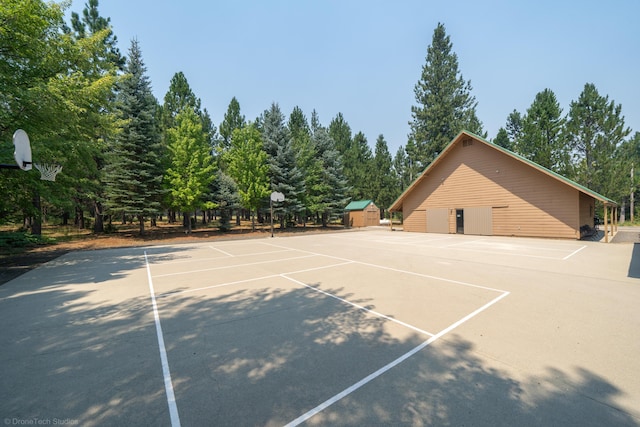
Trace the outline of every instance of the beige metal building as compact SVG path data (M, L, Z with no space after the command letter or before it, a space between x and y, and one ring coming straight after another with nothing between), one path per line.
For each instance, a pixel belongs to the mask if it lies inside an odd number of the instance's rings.
M351 201L345 208L345 224L349 227L358 227L375 226L380 225L380 210L372 200L362 200L358 201Z
M610 212L614 219L617 203L516 154L468 132L461 132L389 208L391 212L403 212L404 231L485 235L544 237L580 239L582 226L594 227L595 201L601 201L605 208L605 215Z

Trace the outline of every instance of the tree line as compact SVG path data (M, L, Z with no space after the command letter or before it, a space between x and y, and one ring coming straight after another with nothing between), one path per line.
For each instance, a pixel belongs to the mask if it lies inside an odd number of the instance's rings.
M443 23L436 26L419 82L414 89L416 104L411 107L410 135L393 157L381 133L372 148L363 132L354 133L340 112L325 127L314 109L308 118L298 106L285 114L275 102L253 121L243 117L239 101L234 96L217 127L181 71L174 74L162 104L153 96L139 41L133 39L126 56L119 51L109 18L100 17L98 0L88 0L81 14L72 13L70 25L65 22L63 5L35 0L7 0L0 5L0 25L4 26L0 45L0 156L11 158L9 141L14 129L25 128L31 137L34 160L64 165L55 185L39 180L35 174L1 170L0 189L6 196L0 200L0 222L27 221L37 235L42 220L52 215L84 227L87 213L96 232L107 230L115 219L136 219L142 234L146 223L166 214L171 222L181 220L189 230L196 212L201 212L206 222L214 212L222 229L230 229L232 213L242 209L254 222L262 219L272 191L283 193L286 200L277 204L276 215L282 226L312 222L325 225L339 217L349 200L370 199L385 210L463 128L486 138L470 82L463 78ZM524 115L514 110L493 141L609 197L622 201L629 192L632 178L619 172L634 163L640 142L640 137L628 138L632 130L625 128L620 106L598 94L595 86L589 83L564 117L551 89L540 92Z

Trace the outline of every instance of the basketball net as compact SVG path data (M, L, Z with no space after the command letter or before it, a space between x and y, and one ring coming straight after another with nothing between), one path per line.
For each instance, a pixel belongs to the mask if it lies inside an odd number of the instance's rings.
M52 164L43 164L33 163L35 168L40 171L41 175L41 180L54 181L56 176L62 169L62 165Z

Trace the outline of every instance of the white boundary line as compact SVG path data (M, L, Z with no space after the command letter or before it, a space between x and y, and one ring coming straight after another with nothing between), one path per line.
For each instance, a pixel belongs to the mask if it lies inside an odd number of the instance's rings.
M300 249L295 249L298 251L308 253L313 255L331 258L343 261L346 261L362 265L401 273L437 280L461 285L471 287L502 293L507 291L499 289L488 287L451 279L442 278L425 274L413 272L375 264L352 260L345 258L330 255L322 254ZM284 248L285 247L273 244L269 244L276 247ZM281 273L284 274L292 274L290 273Z
M349 387L292 421L285 425L285 427L294 427L304 422L358 389L401 363L428 346L443 336L477 315L510 294L506 291L488 303L444 329L413 349L381 368Z
M211 249L218 251L230 257L234 257L234 255L220 249L211 245L207 246Z
M342 262L344 263L333 264L325 266L315 267L306 269L283 273L278 273L270 275L236 281L203 287L179 291L169 292L164 293L159 295L160 298L169 297L181 294L188 293L221 287L227 286L231 286L236 284L245 283L278 277L283 277L287 274L294 274L318 270L322 269L335 267L345 265L352 263L353 262Z
M150 293L156 330L164 380L165 389L166 393L172 427L180 427L180 420L170 373L167 354L164 342L163 334L159 315L157 305L150 267L146 250L144 254L147 272L149 289Z
M358 243L364 243L375 242L393 245L432 249L443 249L454 248L460 250L466 251L488 253L500 255L511 255L516 256L542 259L561 260L563 261L569 258L573 253L566 257L560 259L561 253L557 256L534 255L498 249L491 251L484 250L479 247L465 247L465 245L476 243L485 243L488 245L495 243L487 239L478 239L445 245L430 244L434 242L451 239L454 237L443 237L445 238L427 239L417 241L417 239L408 239L404 241L398 238L388 241L380 239L358 239ZM575 247L575 245L563 244L566 246L571 246L567 249L549 248L545 247L529 246L517 243L518 249L524 251L528 250L561 252L566 253ZM351 240L342 236L337 236L333 238ZM578 249L576 252L584 249L585 246Z
M568 259L579 252L587 247L586 245L585 245L576 250L570 254L563 258L563 260L567 260Z
M377 316L399 324L403 326L428 336L434 336L434 334L401 321L388 316L373 310L368 309L358 304L354 303L330 293L309 285L305 283L289 277L285 273L280 275L280 276L300 285L308 288L325 295L338 300L345 303L353 306L359 309L373 314Z
M186 259L163 261L161 259L162 265L172 265L189 263L202 262L221 260L227 260L228 257L215 256L217 257L205 257ZM230 257L239 258L259 255L263 255L276 254L286 252L292 252L296 250L290 249L288 250L282 250L263 252L250 253L244 254L234 255L230 255ZM154 256L152 254L151 258Z
M215 267L204 269L192 270L181 272L162 274L154 276L155 278L173 276L190 274L202 272L233 268L264 264L285 261L305 258L309 258L317 255L313 254L314 255L307 255L295 257L279 259L263 261L252 263Z
M160 297L201 290L275 277L281 277L303 286L331 297L355 307L427 335L431 336L428 340L339 393L289 423L284 427L293 427L299 425L383 374L406 360L467 321L471 319L510 294L506 291L455 280L442 278L354 260L298 249L293 249L265 242L261 243L274 247L311 254L307 256L296 257L287 259L298 259L316 256L331 258L343 261L343 263L266 276L207 287L165 294L161 294ZM481 307L434 335L428 332L346 300L287 276L287 275L350 264L353 263L413 275L501 293L500 295ZM168 364L152 280L149 262L145 250L145 257L158 338L165 382L165 387L171 415L172 427L176 427L180 425ZM208 269L161 275L155 277L171 276L178 274L186 274L204 271L216 270L221 268ZM242 267L248 265L262 264L266 262L259 262L222 268ZM571 254L575 254L584 247Z

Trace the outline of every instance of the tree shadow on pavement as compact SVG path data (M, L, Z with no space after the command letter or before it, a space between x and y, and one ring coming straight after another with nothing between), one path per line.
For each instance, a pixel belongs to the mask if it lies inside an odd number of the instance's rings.
M411 333L397 334L398 325L305 287L296 287L283 277L273 277L250 285L220 288L216 291L160 296L157 301L178 409L183 425L250 426L284 425L409 352L429 338ZM106 252L93 256L75 257L25 275L42 279L41 285L15 281L0 288L0 320L4 328L0 341L0 413L9 420L68 419L79 425L170 425L170 420L144 261L137 252ZM614 400L622 391L582 366L569 373L549 367L543 377L514 376L513 372L475 352L473 343L455 335L447 335L307 420L307 425L382 425L397 426L444 425L639 425L639 419L617 408ZM350 298L344 288L323 289L342 298ZM375 309L374 301L362 300L352 301ZM122 280L137 277L136 282Z

